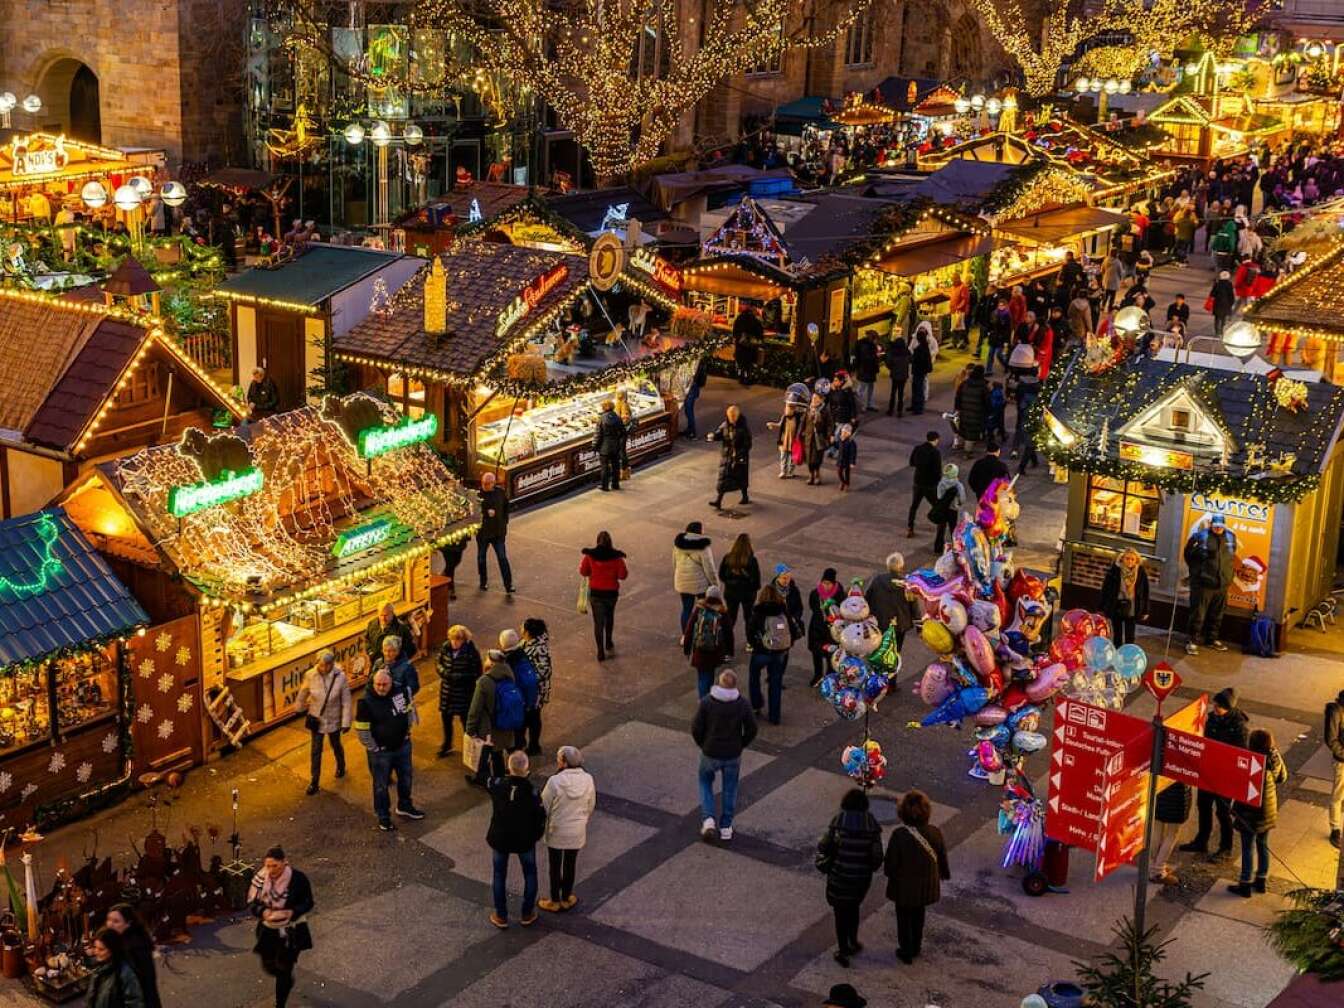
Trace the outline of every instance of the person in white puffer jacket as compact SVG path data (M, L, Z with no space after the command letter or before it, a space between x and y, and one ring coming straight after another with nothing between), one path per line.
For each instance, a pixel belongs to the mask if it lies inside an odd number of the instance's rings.
M711 539L703 534L703 526L699 521L693 521L688 524L685 531L675 536L673 553L674 567L674 589L680 594L681 604L679 636L685 632L686 625L696 601L704 596L709 587L718 583L717 572L711 548Z
M577 904L579 898L573 893L577 856L586 843L587 825L596 803L596 792L594 780L582 767L583 758L580 750L572 746L562 746L557 753L558 772L549 779L542 790L541 798L546 814L545 842L548 848L550 898L539 900L537 906L547 912L567 911Z

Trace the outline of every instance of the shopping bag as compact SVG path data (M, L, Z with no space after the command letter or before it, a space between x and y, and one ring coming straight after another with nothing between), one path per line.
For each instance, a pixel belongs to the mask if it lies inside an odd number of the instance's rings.
M801 465L804 460L804 448L802 438L795 438L792 443L791 450L791 454L792 460L795 465Z
M1214 300L1211 296L1206 298L1204 305L1204 310L1209 313L1212 313L1214 308Z
M464 735L462 753L463 766L472 773L476 773L480 764L483 750L488 746L484 740Z
M578 594L576 604L576 609L579 614L585 614L588 612L589 598L589 583L587 578L581 578L579 583Z

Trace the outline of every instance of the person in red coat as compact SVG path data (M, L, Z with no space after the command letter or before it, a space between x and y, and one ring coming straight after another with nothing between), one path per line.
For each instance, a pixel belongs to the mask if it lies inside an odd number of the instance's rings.
M609 531L600 531L595 546L583 549L578 573L588 581L588 602L592 615L598 662L605 661L608 655L614 653L613 633L614 627L614 613L619 596L620 584L628 575L624 553L614 548Z
M1243 309L1248 302L1256 296L1256 284L1260 275L1260 271L1254 260L1248 256L1243 258L1233 278L1234 293L1237 299L1234 310L1239 311Z

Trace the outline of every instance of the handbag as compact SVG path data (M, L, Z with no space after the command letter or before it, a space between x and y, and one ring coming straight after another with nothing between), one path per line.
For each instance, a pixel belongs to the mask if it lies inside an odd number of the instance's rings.
M804 448L802 438L796 437L793 441L790 449L792 461L796 465L802 464L804 460Z
M1212 296L1206 298L1203 308L1204 307L1205 312L1212 314L1214 309L1214 300Z
M585 614L588 612L590 591L588 578L580 578L576 603L576 611L580 614Z
M337 673L334 669L331 679L328 685L327 690L317 716L309 714L305 717L305 728L312 733L320 733L322 725L321 717L329 700L330 694L333 688Z

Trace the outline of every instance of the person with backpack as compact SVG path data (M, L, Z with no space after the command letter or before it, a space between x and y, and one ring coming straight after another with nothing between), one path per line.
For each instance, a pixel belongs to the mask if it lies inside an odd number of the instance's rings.
M445 642L438 655L437 666L440 680L439 707L443 730L443 742L437 753L438 757L445 757L453 751L453 718L462 721L464 737L466 733L466 722L476 682L482 671L481 656L467 627L453 624L448 630Z
M698 769L698 779L703 817L700 835L708 841L717 838L726 842L733 838L732 824L735 808L742 751L751 744L757 733L757 725L750 706L739 692L737 674L729 668L719 673L717 682L700 702L691 725L692 737L701 752ZM714 780L722 775L721 811L715 816Z
M493 649L487 652L485 670L477 680L465 726L466 736L490 743L491 747L501 752L509 752L523 747L518 738L526 723L526 708L522 693L514 679L514 673L503 653ZM486 779L488 768L484 752L476 774L466 774L467 783L474 785L481 783Z
M546 815L545 839L548 856L550 898L538 901L538 907L548 912L557 912L571 910L579 900L573 892L578 854L586 844L587 826L596 804L596 793L594 779L582 768L583 758L579 748L567 745L557 751L557 772L548 779L542 790L541 799Z
M493 806L486 839L492 851L492 892L494 908L489 918L491 924L502 930L509 928L507 897L507 877L510 857L516 855L522 867L524 886L519 923L526 928L537 921L536 905L538 886L535 845L546 833L546 811L528 776L530 763L525 752L515 751L507 759L507 775L493 775L486 785Z
M673 553L674 569L674 590L680 595L681 607L679 623L679 633L684 632L692 609L697 599L703 596L707 589L716 583L716 573L710 538L704 535L702 523L697 520L687 524L685 531L675 536Z
M1238 801L1232 807L1233 818L1240 841L1241 853L1241 868L1239 882L1226 888L1229 892L1247 899L1254 893L1266 893L1269 864L1269 835L1277 822L1277 791L1288 779L1287 771L1270 731L1258 729L1249 733L1247 749L1264 757L1265 770L1260 804L1254 805Z
M628 577L625 553L614 548L610 532L603 530L598 533L595 546L583 549L578 573L588 581L589 608L591 613L598 661L603 663L609 655L614 655L614 614L620 591L620 583Z
M884 863L881 828L871 813L868 796L862 788L851 788L842 799L839 811L832 819L817 848L814 865L826 876L825 898L833 910L838 946L832 958L843 967L849 968L851 957L864 948L858 939L861 905L870 887L873 875Z
M955 528L965 504L965 491L959 479L959 467L951 462L943 465L942 478L937 485L935 495L936 501L929 513L929 518L936 528L934 550L938 555L943 552L947 535L951 535Z
M538 689L538 711L544 710L551 698L552 676L553 670L548 629L544 620L536 617L529 617L524 620L521 627L522 649L531 663L536 674ZM529 733L527 749L531 755L533 750L540 752L539 736L540 732L540 716L536 720L536 734Z
M536 670L521 643L521 637L516 630L509 628L500 632L498 640L500 650L513 673L513 679L522 697L525 709L524 726L527 738L527 749L530 756L540 752L539 739L541 730L540 685ZM520 733L517 740L519 748L523 748L523 737Z
M380 830L389 832L395 829L391 821L389 786L394 772L397 779L397 815L418 821L426 817L412 802L412 759L411 728L415 716L413 694L408 686L395 687L391 676L385 668L373 673L371 686L358 701L354 724L358 738L367 751L375 812Z
M731 625L722 596L722 590L717 586L711 586L702 599L698 600L693 610L682 639L683 652L689 656L691 665L697 672L698 697L702 698L708 694L714 681L714 674L727 658L726 647L731 641ZM746 624L750 624L750 617L746 617Z
M761 692L761 674L764 670L767 679L768 709L767 718L772 725L780 724L783 679L793 638L787 606L787 598L773 581L760 589L748 627L748 639L753 651L749 666L750 702L757 718L767 702Z

